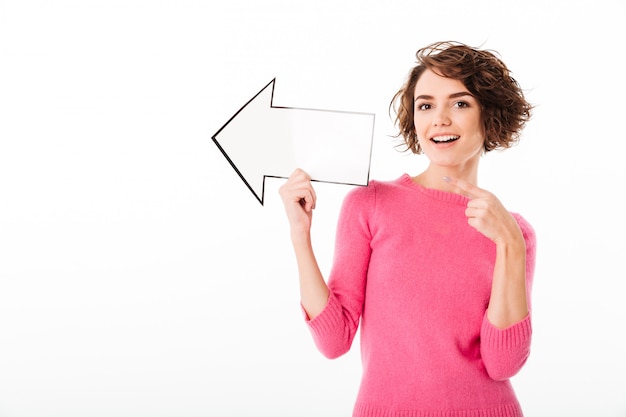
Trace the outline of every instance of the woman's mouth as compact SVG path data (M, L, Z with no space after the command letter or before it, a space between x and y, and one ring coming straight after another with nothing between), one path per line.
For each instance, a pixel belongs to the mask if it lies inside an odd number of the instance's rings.
M436 143L450 143L455 141L459 139L460 137L461 136L453 135L444 135L440 136L435 136L431 138L431 142L432 141Z

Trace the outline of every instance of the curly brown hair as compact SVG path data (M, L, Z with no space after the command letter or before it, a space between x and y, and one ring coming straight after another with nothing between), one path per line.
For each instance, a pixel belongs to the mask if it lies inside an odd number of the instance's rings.
M393 137L403 136L406 149L416 154L422 153L415 130L414 121L414 92L417 81L426 69L430 69L441 75L461 81L469 91L478 101L481 107L481 117L485 135L484 151L488 152L495 149L506 149L518 142L522 129L531 116L532 105L526 101L521 88L497 53L491 50L480 50L455 41L446 41L431 44L418 50L416 54L417 64L410 72L405 84L394 96L390 104L390 114L393 109L395 116L395 124L399 129L399 133Z

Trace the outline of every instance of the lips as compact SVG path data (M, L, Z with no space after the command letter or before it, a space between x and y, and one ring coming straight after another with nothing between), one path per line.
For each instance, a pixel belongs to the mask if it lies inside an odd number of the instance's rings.
M431 142L432 141L436 143L450 143L455 141L459 139L460 137L461 136L453 135L442 135L438 136L435 136L431 138Z

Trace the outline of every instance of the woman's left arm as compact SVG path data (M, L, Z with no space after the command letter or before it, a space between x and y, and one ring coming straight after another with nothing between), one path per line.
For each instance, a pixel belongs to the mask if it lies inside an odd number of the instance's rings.
M450 180L459 190L470 198L466 210L469 224L496 244L496 258L494 267L490 300L481 328L481 356L487 372L494 380L505 380L516 374L522 367L529 356L532 332L531 319L531 292L535 263L536 241L534 230L522 217L508 212L494 195L473 185L457 180Z
M529 313L528 299L526 280L526 245L524 237L517 221L493 194L476 186L461 180L449 179L449 183L457 188L464 194L470 198L465 213L468 219L468 224L494 242L496 246L496 258L494 268L490 300L487 311L487 318L497 328L504 329L524 319Z

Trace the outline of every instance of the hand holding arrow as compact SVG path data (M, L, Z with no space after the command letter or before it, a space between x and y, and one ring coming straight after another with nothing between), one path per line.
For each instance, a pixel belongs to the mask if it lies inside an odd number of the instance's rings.
M264 186L266 177L287 178L297 167L305 170L311 177L312 181L358 185L368 185L374 122L374 114L365 113L281 107L273 106L273 95L275 79L273 79L212 136L214 142L261 204L264 202Z

